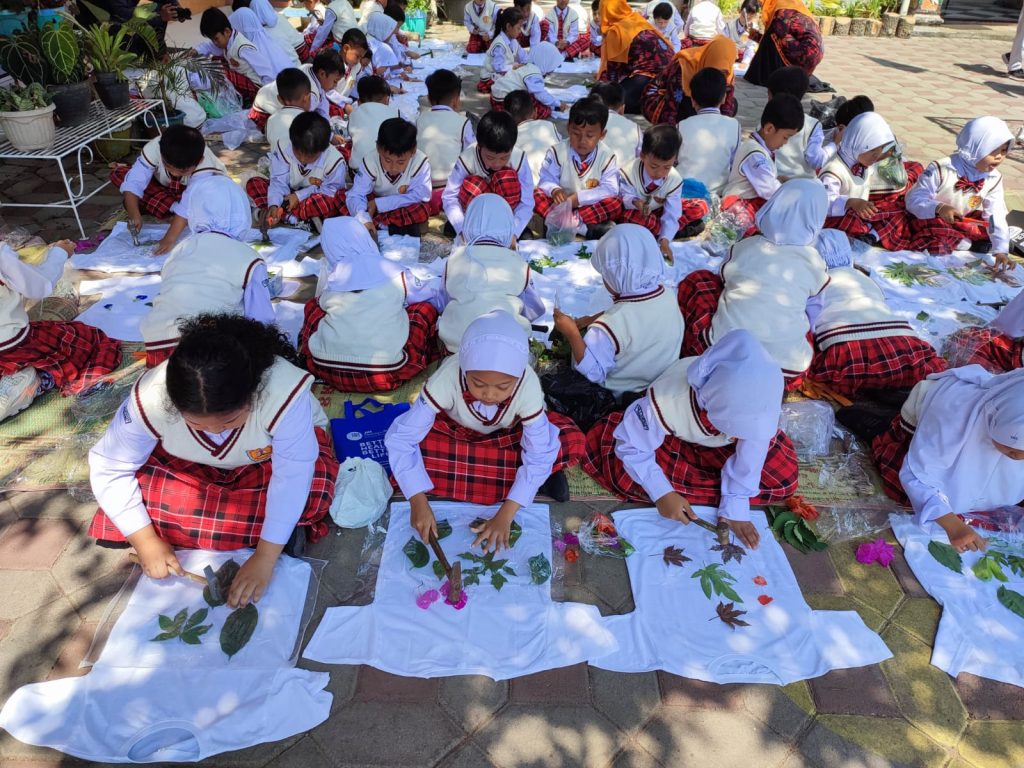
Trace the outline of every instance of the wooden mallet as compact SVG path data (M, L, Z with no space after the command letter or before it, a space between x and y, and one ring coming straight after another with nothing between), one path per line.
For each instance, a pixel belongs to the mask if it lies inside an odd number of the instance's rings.
M454 604L458 603L461 597L463 589L461 569L461 563L457 561L453 567L448 561L440 545L435 533L432 530L429 536L429 543L437 559L443 567L449 581L449 593L445 601L450 604Z

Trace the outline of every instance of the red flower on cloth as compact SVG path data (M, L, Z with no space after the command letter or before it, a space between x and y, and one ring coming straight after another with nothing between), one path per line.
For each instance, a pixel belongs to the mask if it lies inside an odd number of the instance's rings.
M796 515L808 521L813 521L819 517L819 512L814 506L806 501L802 495L795 495L786 500L786 505L788 509Z
M764 586L767 585L767 580L762 576L758 575L753 578L753 583L760 586Z
M757 597L758 601L761 605L767 605L773 601L773 599L770 595L763 594Z

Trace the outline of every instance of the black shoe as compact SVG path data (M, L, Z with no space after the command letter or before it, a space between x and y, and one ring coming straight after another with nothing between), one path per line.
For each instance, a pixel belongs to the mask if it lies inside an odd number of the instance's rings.
M1024 80L1024 69L1016 69L1007 73L1007 77L1018 80Z
M868 403L859 403L852 406L840 408L836 413L836 420L851 431L858 438L868 444L877 436L887 431L899 410Z
M443 226L442 231L442 235L446 237L450 238L454 240L457 236L455 231L451 223L446 221Z
M586 232L586 240L599 240L612 229L615 223L610 221L588 226Z
M870 234L855 235L852 239L862 242L866 243L868 246L873 247L877 246L879 241L874 235Z
M563 470L559 470L551 475L541 486L538 493L546 496L557 502L567 502L570 498L570 493L567 479Z
M691 222L681 229L678 232L675 239L686 239L698 236L705 230L705 223L702 218L701 220Z
M296 526L292 534L283 549L284 554L297 558L302 557L305 551L307 541L306 530L305 526Z
M413 224L408 226L388 225L388 232L390 236L405 236L420 237L420 224Z

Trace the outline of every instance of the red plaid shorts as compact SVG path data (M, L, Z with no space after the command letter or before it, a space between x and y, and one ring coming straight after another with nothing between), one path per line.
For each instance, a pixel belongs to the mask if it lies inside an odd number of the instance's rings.
M229 67L226 61L223 62L226 78L238 93L242 100L243 106L251 106L258 92L260 86L243 74Z
M680 357L700 356L710 345L709 337L711 324L724 288L724 283L719 276L707 270L698 270L688 275L680 281L677 291L677 300L684 319L685 330Z
M256 126L261 132L265 133L270 114L262 111L254 106L249 109L248 117Z
M593 204L579 207L577 211L581 221L588 225L592 225L616 220L621 216L623 209L621 199L615 198L605 198ZM537 188L534 192L535 211L543 219L554 205L552 198Z
M1009 372L1024 367L1024 339L1014 339L991 328L963 328L951 335L947 341L944 351L948 358L951 367L959 367L972 364L980 365L990 372L997 374Z
M95 384L100 377L113 371L120 365L122 357L120 342L110 338L101 330L77 321L35 321L28 324L26 334L17 346L0 352L0 376L6 376L28 367L51 376L63 395L76 394Z
M486 193L492 193L498 195L504 199L514 211L521 201L522 188L518 176L514 170L506 168L494 172L489 179L479 176L470 176L465 179L460 189L458 197L460 206L465 210L474 198Z
M912 335L863 339L834 344L823 352L816 351L807 375L810 380L825 384L840 394L852 396L862 389L902 388L912 387L930 374L946 370L948 366L929 343Z
M436 334L436 324L440 312L428 302L410 304L407 308L410 323L408 339L404 347L406 362L401 368L391 371L369 372L329 367L319 364L309 352L309 339L327 315L315 298L306 302L304 310L305 320L299 335L299 351L303 356L308 370L335 389L342 392L384 392L394 390L423 371L432 362L441 356Z
M688 443L669 435L655 453L656 461L675 490L693 504L717 505L721 500L721 468L736 449L733 445L715 448ZM587 452L582 464L583 469L603 487L624 501L651 502L642 486L630 477L615 452L614 431L623 420L623 412L617 412L609 415L592 427L586 437ZM761 474L760 493L750 501L755 504L771 504L780 502L794 494L797 489L799 470L795 449L788 436L780 430L772 440Z
M313 50L312 45L316 35L315 31L304 34L304 41L309 50L308 57L309 61L322 51L328 50L332 48L337 48L336 44L332 35L328 34L325 41L320 48Z
M896 415L888 431L874 437L871 446L872 456L880 474L884 492L891 498L905 505L911 504L902 486L899 475L913 436L913 429L902 419L901 415Z
M476 33L470 33L465 49L466 53L474 54L477 53L486 53L487 47L482 36Z
M980 218L980 214L973 214L950 225L938 218L923 220L911 216L910 225L911 237L910 250L925 251L934 254L947 254L955 250L960 241L966 239L976 243L990 238L987 222Z
M459 425L442 412L437 417L431 430L420 446L425 468L434 486L431 495L475 504L494 504L505 500L512 486L521 461L522 424L487 435ZM558 413L548 412L547 417L559 431L560 449L552 470L556 472L576 464L584 457L585 437L572 420Z
M408 206L396 209L386 213L377 213L373 218L374 224L379 227L393 226L404 227L425 223L430 218L430 210L429 203L415 203Z
M347 191L342 188L332 197L316 192L300 202L299 206L288 211L300 220L305 221L315 217L326 218L337 216L348 216L348 211L345 197ZM246 184L246 191L255 206L260 209L266 207L268 203L269 180L261 177L253 177Z
M272 472L272 460L245 465L234 469L221 469L184 460L170 455L159 444L137 474L143 500L160 539L175 547L220 550L233 550L257 546L262 528L268 487ZM329 437L323 429L316 427L315 431L320 450L316 460L312 484L298 525L306 527L309 542L315 542L327 533L328 525L325 519L334 496L338 466ZM89 529L89 535L103 541L125 541L124 536L102 510L98 510Z
M476 89L479 93L490 94L492 90L494 82L492 78L481 78L476 85Z
M171 178L169 185L165 186L159 183L154 176L147 185L140 202L140 208L143 213L162 219L171 216L171 207L181 199L186 186ZM126 165L120 164L111 169L110 178L111 184L120 189L130 168Z
M544 104L535 97L531 95L535 110L535 119L549 119L552 113L552 108ZM491 94L490 97L490 103L492 110L500 112L504 111L503 100L498 100ZM488 90L480 92L491 93L490 88L488 86ZM492 84L492 80L487 82Z
M660 236L661 227L661 217L656 213L642 214L639 210L623 208L622 216L618 219L618 223L632 223L647 228L656 238ZM710 209L706 201L702 199L683 199L682 204L682 214L679 220L680 229L684 228L694 222L699 221L709 214Z

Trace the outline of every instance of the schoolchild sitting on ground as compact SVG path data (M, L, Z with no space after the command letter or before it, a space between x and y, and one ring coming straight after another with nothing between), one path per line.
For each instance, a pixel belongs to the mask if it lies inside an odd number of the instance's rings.
M137 550L144 573L155 580L182 573L174 548L228 550L255 547L231 584L228 602L233 607L259 600L272 579L274 566L281 552L299 556L306 540L314 543L328 531L325 519L334 495L338 466L326 431L327 419L310 391L314 376L296 366L294 349L276 328L238 315L202 315L184 323L180 345L168 361L142 375L89 456L90 482L101 508L94 517L88 534L103 543L128 543Z
M680 29L672 24L676 12L673 6L667 2L663 2L656 5L652 12L650 22L669 43L674 53L681 49ZM689 40L687 48L699 43ZM706 44L706 40L698 44Z
M431 215L437 215L441 210L441 196L458 158L476 139L472 122L461 110L462 79L448 69L438 69L426 77L425 81L430 108L420 111L417 120L417 145L430 161L432 190Z
M344 115L344 108L330 101L327 95L335 90L343 75L345 68L340 55L336 51L330 50L317 55L311 63L302 65L298 69L306 79L310 95L309 104L303 111L316 111L326 118ZM269 117L286 106L300 106L293 102L302 97L302 89L295 74L295 67L280 71L274 82L261 87L249 112L249 117L259 129L265 131ZM289 73L286 77L287 93L282 92L281 78L285 73Z
M227 176L218 176L199 182L188 198L188 212L191 235L174 247L161 272L160 293L154 298L152 309L141 321L140 328L145 344L147 367L154 367L170 357L179 340L178 324L182 319L201 314L230 312L244 315L262 323L274 324L275 316L268 285L268 276L265 263L252 247L242 241L252 223L249 202L241 188Z
M804 124L800 132L795 135L776 152L776 165L781 179L800 178L816 178L818 173L836 153L835 145L825 143L823 129L819 120L809 115L805 115ZM781 68L772 73L767 82L769 97L782 93L788 93L801 100L805 97L809 84L809 77L802 68L795 66Z
M669 42L643 17L624 0L603 0L599 7L600 26L604 37L601 47L601 61L598 73L598 80L621 83L624 90L625 110L627 114L641 114L644 93L648 85L660 75L673 60L673 50Z
M566 60L570 61L584 54L589 55L589 36L587 30L581 22L580 15L575 8L571 7L569 0L555 0L555 5L545 14L546 32L542 32L546 41L555 45L564 56Z
M513 117L507 113L490 111L482 117L477 127L476 143L462 152L452 171L442 196L443 209L454 234L461 234L466 210L473 199L484 193L492 193L502 197L515 213L515 239L521 235L532 217L534 205L534 188L533 175L524 153L515 148L518 130Z
M545 119L551 116L554 110L564 111L566 107L546 90L544 79L562 63L564 57L551 43L541 42L531 48L528 55L528 63L514 68L496 80L490 90L490 103L493 110L504 111L504 100L510 92L517 90L527 90L533 98L537 116Z
M287 51L294 55L297 65L308 61L312 58L309 52L309 47L302 34L283 17L278 15L268 0L251 0L249 6L270 38L276 41Z
M296 68L291 68L280 71L273 86L279 105L277 109L265 119L263 128L269 145L272 149L279 143L290 143L290 127L296 116L311 109L312 92L309 80L301 70ZM263 90L272 86L264 86ZM250 112L250 118L255 107Z
M226 77L239 93L245 106L250 106L261 86L273 81L279 71L292 65L290 59L274 46L259 47L234 28L226 15L218 8L209 8L203 12L200 22L200 33L208 39L195 47L196 52L223 60ZM235 13L253 13L246 8Z
M316 33L310 42L311 53L315 55L325 48L344 44L344 35L351 29L358 27L358 21L353 8L347 0L332 0L326 8L323 21L319 24Z
M464 26L469 34L466 50L468 54L486 53L495 35L496 19L500 8L491 0L482 0L478 4L477 0L472 0L465 5L464 14Z
M619 221L637 224L644 227L656 237L661 254L669 264L673 263L671 242L679 231L683 217L687 226L693 220L700 221L708 211L706 203L684 215L681 194L683 180L674 167L680 140L678 131L672 126L655 126L644 132L641 156L628 161L620 170L619 184L624 211Z
M676 168L684 179L691 178L703 183L709 192L721 197L727 184L737 150L742 140L742 131L739 121L734 118L721 114L720 107L726 94L726 79L718 69L706 68L696 73L691 81L691 97L696 114L681 120L677 126L681 139Z
M121 191L129 223L137 229L141 227L143 212L161 219L174 215L166 233L154 247L154 255L161 255L170 250L187 225L181 206L182 196L189 183L210 175L226 174L226 168L207 146L202 135L197 129L182 125L168 127L161 136L147 142L131 167L120 164L111 169L110 182Z
M524 153L530 166L535 184L539 182L539 173L548 149L563 140L551 120L537 119L535 103L531 94L525 90L516 90L506 95L503 105L504 109L517 123L517 138L515 148Z
M828 279L826 264L816 246L828 206L827 196L821 184L814 180L796 179L783 184L758 213L755 221L761 233L736 242L722 268L720 277L706 270L695 271L679 282L678 299L686 324L683 356L699 355L733 329L741 328L752 332L781 368L789 391L796 389L812 361L813 348L809 339L811 328L810 314L814 313Z
M643 136L643 132L637 122L625 117L624 93L621 84L599 81L590 88L589 97L597 99L609 109L609 117L605 136L602 140L614 153L620 170L634 159L640 156L640 149Z
M316 221L338 215L347 215L346 198L347 167L341 153L330 144L331 130L328 121L317 113L305 112L296 117L289 128L290 143L279 142L270 153L270 180L255 176L246 183L246 191L258 210L266 209L266 221L269 226L285 223L292 225L310 220L318 227L322 222Z
M346 72L335 91L337 103L341 105L345 115L350 115L353 110L353 103L358 97L357 83L363 78L372 74L369 58L369 44L363 31L357 28L352 28L345 33L341 45L341 56L345 66Z
M396 418L384 438L396 487L411 501L411 523L425 542L436 530L436 521L426 494L477 504L501 504L496 514L479 529L473 546L483 543L484 550L497 551L508 545L511 522L519 509L532 503L538 491L558 500L568 500L568 484L561 470L577 463L583 455L584 436L570 420L558 414L547 414L539 380L529 365L528 335L509 313L498 310L479 317L466 329L457 354L447 357L430 377L410 410Z
M987 327L964 327L950 337L944 351L953 366L972 364L980 365L991 373L1004 373L1024 367L1024 291L1009 301Z
M495 80L527 62L528 52L519 45L518 39L523 23L523 14L516 7L506 7L499 11L496 23L497 34L487 51L480 72L480 79L477 85L477 92L490 93Z
M687 524L696 517L691 504L717 506L720 519L726 522L745 547L756 548L760 538L750 519L750 504L776 504L796 493L799 471L795 450L789 438L778 428L784 381L777 364L751 333L736 328L698 357L687 357L673 363L648 389L645 396L622 412L611 414L588 431L584 470L623 501L653 502L662 516Z
M588 26L590 39L589 44L590 55L599 58L602 54L603 34L601 29L600 16L600 0L592 0L591 7L591 17Z
M57 387L65 395L76 394L94 384L101 376L114 370L121 363L121 345L98 329L77 321L30 321L24 306L26 299L42 300L51 294L62 273L68 257L74 253L74 244L66 239L50 245L44 261L38 266L26 265L6 242L0 242L0 421L28 407L37 395Z
M506 201L494 194L481 194L470 202L456 247L446 261L443 283L443 311L438 324L438 335L449 352L456 352L466 329L478 316L497 309L508 311L526 332L530 332L531 322L545 314L545 306L533 287L530 265L516 251L517 223Z
M628 393L641 393L673 363L679 359L684 333L684 322L675 296L661 284L665 277L664 260L651 233L646 229L634 224L620 224L601 239L590 263L603 278L605 286L613 298L613 306L595 318L575 319L557 309L554 315L555 327L569 342L574 368L592 382L602 385L618 396ZM580 330L580 325L587 326L585 337Z
M390 234L419 236L422 226L429 217L429 202L431 197L430 166L426 157L416 146L417 134L415 126L401 118L389 118L382 123L378 132L376 150L363 159L347 199L350 212L376 238L378 228L387 228Z
M375 75L368 75L359 80L357 87L359 102L350 114L348 126L351 142L349 165L354 173L358 172L364 158L374 152L380 125L389 118L396 118L400 116L398 108L390 104L391 90L384 78Z
M691 7L681 31L678 36L682 41L684 46L691 47L707 45L718 35L728 35L728 27L718 3L713 0L697 0ZM664 10L657 4L652 13L652 18L659 18L659 8L663 14ZM671 13L675 8L667 2L663 5L669 5L669 21L671 21Z
M436 338L438 311L430 302L435 299L438 280L424 281L398 264L383 258L365 227L351 217L336 217L325 222L323 234L324 261L315 297L306 303L304 324L299 336L299 347L308 369L320 379L341 392L379 392L393 390L422 372L440 353Z
M553 206L569 201L581 220L581 234L586 234L586 239L598 239L612 227L612 222L622 213L622 204L619 198L618 168L614 154L603 142L607 121L608 109L601 103L589 98L575 103L570 110L568 124L568 138L548 150L539 175L540 181L534 193L536 212L544 219Z
M835 127L825 134L825 143L832 143L838 148L846 128L855 117L862 113L875 111L872 100L867 95L857 95L840 105L835 114Z
M541 19L533 9L532 0L513 0L513 6L522 13L523 21L517 40L521 48L530 48L542 41L541 26Z
M284 42L269 32L269 28L264 25L258 13L251 7L240 7L233 10L229 19L234 29L270 59L272 67L277 68L298 67L301 63L294 47ZM270 9L270 13L276 20L276 16Z

